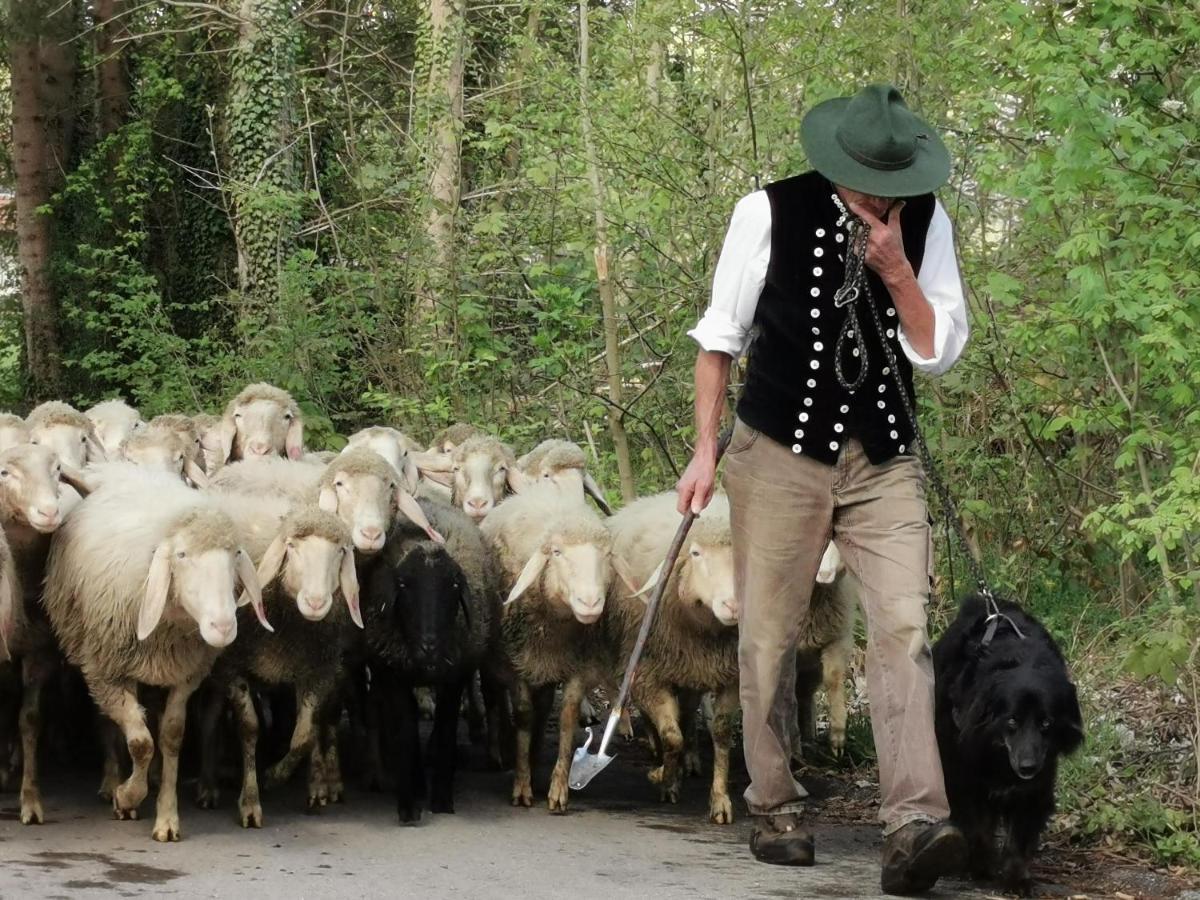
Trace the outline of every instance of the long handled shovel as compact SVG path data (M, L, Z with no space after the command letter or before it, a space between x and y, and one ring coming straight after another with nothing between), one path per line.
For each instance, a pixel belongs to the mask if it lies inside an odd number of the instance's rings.
M569 775L569 788L579 790L587 786L591 780L610 764L615 757L606 752L628 698L637 667L672 570L696 516L691 510L683 517L672 541L644 616L639 633L628 661L617 697L610 711L599 746L594 754L588 752L594 738L593 727L587 727L587 737L583 745L574 754ZM721 436L718 442L716 462L719 464L731 437L731 430L727 429Z

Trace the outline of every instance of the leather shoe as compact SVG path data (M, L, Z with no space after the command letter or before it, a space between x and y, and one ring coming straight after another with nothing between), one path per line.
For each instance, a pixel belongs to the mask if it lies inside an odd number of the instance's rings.
M810 830L802 828L797 815L788 813L761 817L751 833L750 848L755 858L761 862L779 865L812 866L815 860L815 847L813 835Z
M947 821L932 823L916 821L909 823L886 837L883 848L881 886L884 893L903 896L922 893L930 890L941 876L960 873L966 857L966 843L964 835L956 826Z

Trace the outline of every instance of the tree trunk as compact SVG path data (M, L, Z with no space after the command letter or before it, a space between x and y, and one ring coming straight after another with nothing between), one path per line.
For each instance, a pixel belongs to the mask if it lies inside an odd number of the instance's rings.
M76 109L75 93L78 62L78 43L75 39L81 29L75 0L57 1L37 0L32 6L41 8L40 62L41 66L40 94L50 155L46 170L47 188L51 194L60 188L70 167L70 155L73 144Z
M463 46L465 19L462 0L430 0L430 61L426 95L431 111L427 157L430 204L426 219L426 236L431 250L430 267L422 278L418 291L417 320L431 321L438 302L451 290L454 283L455 251L455 223L461 188L461 141L463 126Z
M527 13L525 39L519 49L513 69L511 80L516 85L512 99L512 109L520 109L523 97L522 83L529 73L534 48L540 30L541 0L531 0ZM504 158L504 172L506 182L515 181L519 169L521 145L519 138L514 136L505 149Z
M598 285L602 308L609 395L608 419L618 464L623 500L627 503L636 498L636 487L630 456L628 441L623 422L623 396L615 293L612 279L607 230L605 187L599 168L594 140L589 101L589 44L587 0L579 0L579 56L580 118L585 150L587 171L592 194L596 242L594 254Z
M37 209L50 201L53 172L58 172L54 148L63 146L58 116L48 117L45 99L42 52L42 29L47 25L47 3L15 2L10 7L10 68L11 72L13 166L16 190L15 215L21 276L21 298L28 378L27 395L36 402L59 395L62 377L57 305L50 278L51 221ZM57 130L52 141L51 128Z
M97 62L97 134L102 139L119 129L125 117L128 94L128 86L123 61L122 44L119 40L127 36L123 21L118 17L123 10L122 0L95 0L95 35Z

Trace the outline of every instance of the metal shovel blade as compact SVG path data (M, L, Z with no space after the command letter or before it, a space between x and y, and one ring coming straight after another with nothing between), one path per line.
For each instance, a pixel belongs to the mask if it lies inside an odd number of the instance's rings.
M610 764L615 757L604 752L604 743L599 747L597 753L593 754L588 752L594 737L593 727L586 727L587 738L582 746L575 751L569 774L569 787L573 790L579 790L587 786L594 777Z

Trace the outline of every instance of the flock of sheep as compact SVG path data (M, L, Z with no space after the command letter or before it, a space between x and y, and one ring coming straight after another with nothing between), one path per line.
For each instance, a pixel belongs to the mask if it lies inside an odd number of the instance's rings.
M307 764L307 802L315 808L343 797L338 723L351 718L369 783L380 784L390 758L401 821L453 810L457 728L462 703L495 764L513 767L512 804L533 805L532 765L559 686L558 747L547 799L552 813L568 808L568 773L580 711L595 688L614 691L657 580L668 581L632 693L659 759L650 777L666 801L677 801L683 775L698 772L698 720L705 709L714 749L709 818L719 824L733 821L726 777L738 703L737 622L728 504L720 494L696 523L672 572L661 567L679 521L673 492L646 497L612 515L578 445L552 438L519 459L500 439L462 424L421 445L395 428L373 427L355 434L341 453L305 451L301 413L286 391L255 383L231 399L223 415L162 415L147 422L122 401L106 401L83 413L59 401L40 405L26 418L0 416L0 688L16 688L21 708L0 711L0 785L20 774L20 819L26 825L44 821L37 762L44 693L65 663L78 668L101 714L104 761L101 791L118 818L137 818L154 770L159 783L153 837L162 842L181 838L176 784L186 722L199 732L199 806L215 806L222 725L231 709L243 763L238 817L245 828L263 824L257 753L264 697L294 693L295 721L287 751L261 771L268 789ZM831 745L839 753L846 737L844 687L855 599L831 546L823 563L808 630L798 651L798 744L813 737L812 692L822 680L830 694ZM418 728L422 713L434 717L427 783Z

